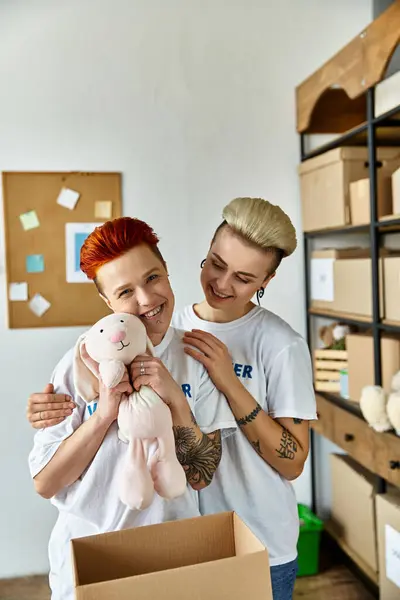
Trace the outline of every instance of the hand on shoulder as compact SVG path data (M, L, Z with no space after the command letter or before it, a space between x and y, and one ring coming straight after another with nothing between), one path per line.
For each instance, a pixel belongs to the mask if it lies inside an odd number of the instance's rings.
M34 429L41 429L56 425L72 414L72 412L76 406L71 397L65 394L58 394L54 393L54 386L51 384L47 384L42 392L31 394L28 400L26 414L27 419Z

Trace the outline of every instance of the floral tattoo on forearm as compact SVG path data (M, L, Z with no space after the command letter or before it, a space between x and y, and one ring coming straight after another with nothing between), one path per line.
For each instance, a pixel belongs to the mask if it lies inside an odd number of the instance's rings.
M188 482L195 485L203 482L208 486L211 482L214 474L219 464L221 457L221 433L219 430L208 435L204 434L198 439L195 432L191 427L179 426L174 426L175 443L177 458L185 471Z

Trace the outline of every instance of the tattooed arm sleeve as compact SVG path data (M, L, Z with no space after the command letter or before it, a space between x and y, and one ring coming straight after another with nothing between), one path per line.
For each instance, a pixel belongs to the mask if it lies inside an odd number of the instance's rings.
M218 466L221 458L221 433L219 430L207 435L200 432L200 437L194 427L180 426L174 426L174 430L176 450L178 460L185 470L187 479L190 485L195 489L201 489L209 485Z
M175 445L177 457L185 471L187 480L193 489L198 490L205 488L211 483L214 474L220 462L222 449L221 442L221 431L217 430L208 434L203 433L200 429L193 414L188 405L178 410L171 408L173 420L173 430L175 438Z

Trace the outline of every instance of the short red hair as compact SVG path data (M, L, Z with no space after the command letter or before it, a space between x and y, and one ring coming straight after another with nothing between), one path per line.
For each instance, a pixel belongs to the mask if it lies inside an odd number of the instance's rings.
M80 258L80 268L90 280L95 280L98 269L105 264L119 257L133 248L141 244L147 244L165 266L165 262L157 246L159 239L151 227L145 222L135 218L127 217L122 217L108 221L102 225L97 227L86 239L81 249Z

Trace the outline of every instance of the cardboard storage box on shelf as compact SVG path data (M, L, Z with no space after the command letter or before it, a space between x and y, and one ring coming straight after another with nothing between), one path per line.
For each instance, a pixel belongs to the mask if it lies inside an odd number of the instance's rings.
M155 600L159 598L168 598L176 600L187 600L188 596L200 600L247 599L249 594L258 600L272 600L268 553L265 548L235 513L227 512L213 515L152 525L75 539L71 542L75 579L75 591L77 600L108 600L115 597L119 600Z
M373 338L371 334L365 334L359 333L346 336L346 344L348 371L348 378L349 398L358 403L361 397L362 387L374 384L374 357ZM390 392L392 379L395 374L400 368L400 338L392 337L385 335L381 337L381 356L382 378L382 385L386 392Z
M378 495L376 499L376 507L378 540L380 600L399 600L400 596L400 489L390 488L386 494Z
M400 169L397 169L392 175L391 183L392 191L392 195L393 213L396 215L400 215Z
M355 248L351 249L330 249L314 251L311 255L311 308L323 311L330 311L368 318L372 318L372 275L370 253L370 249ZM383 315L383 303L381 299L381 315ZM381 297L384 297L380 289Z
M331 521L333 527L342 541L376 574L378 570L377 541L375 512L376 477L348 456L335 454L331 454L332 501L331 512Z
M384 306L385 318L387 321L400 322L400 256L388 256L383 259L384 299Z
M369 224L371 219L370 214L370 178L365 178L350 183L350 205L351 225L360 225ZM385 171L378 171L377 184L377 215L378 219L393 214L392 187L390 174Z
M387 77L378 83L375 88L375 116L377 117L397 107L400 103L400 71L395 71L391 76Z
M363 147L342 147L305 161L299 166L300 185L302 206L302 221L304 232L342 227L351 225L350 196L350 183L369 177L368 162L368 149ZM393 173L400 165L400 148L377 148L377 158L383 165L382 170L386 169Z

